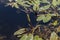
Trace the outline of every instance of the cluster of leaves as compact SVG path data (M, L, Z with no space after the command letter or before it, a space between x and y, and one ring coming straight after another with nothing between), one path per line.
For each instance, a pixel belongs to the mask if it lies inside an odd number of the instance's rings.
M51 14L49 13L44 15L40 15L37 17L37 21L39 21L43 20L44 23L49 22L47 21L51 20L52 15L53 16L58 16L55 14Z
M25 34L24 34L20 40L43 40L41 37L40 39L38 35L34 36L32 35L34 34L27 34L29 35Z
M23 7L30 7L33 6L33 10L37 11L36 10L42 11L42 10L45 10L48 9L49 7L52 6L52 5L56 7L57 5L60 5L60 0L52 0L52 2L51 3L49 1L51 1L51 0L48 1L48 0L15 0L16 2L13 2L13 5L12 6L17 8L19 8L19 5L23 6ZM41 7L41 3L47 3L48 5L46 5ZM18 4L19 4L19 5Z
M44 1L43 0L16 0L16 2L13 2L13 5L12 6L17 8L19 8L19 5L23 6L23 7L27 8L33 6L32 8L34 11L37 11L38 10L38 11L41 10L42 11L42 10L48 9L50 7L50 5L47 5L42 7L40 7L41 3L44 3ZM49 4L49 2L47 0L45 0L45 3L48 3ZM20 4L18 5L18 4ZM48 7L46 8L46 7Z
M25 33L25 29L26 28L21 28L23 29L20 29L13 34L15 35L19 35L16 37L19 37L19 40L44 40L42 38L37 35L34 35L30 33L28 35L27 33L25 34L22 33ZM52 32L50 36L50 40L58 40L58 35L54 32ZM22 34L23 34L24 35L20 35ZM21 36L22 36L22 37L21 38Z
M40 21L43 21L43 23L46 23L49 22L52 19L52 17L57 17L60 16L59 13L57 11L60 10L60 8L57 8L60 5L60 0L15 0L15 2L11 2L6 5L11 5L12 7L15 7L19 9L21 5L26 10L26 9L28 10L31 9L35 13L36 12L37 14L39 14L37 17L36 21L40 22ZM35 35L31 33L26 33L25 28L21 29L15 32L14 35L18 35L19 38L20 38L19 40L44 40L37 35ZM56 34L56 32L52 32L49 40L58 40L58 35ZM55 26L58 25L59 23L58 23L58 20L56 20L51 24ZM60 27L56 29L60 32ZM29 14L27 17L28 17L29 21L30 22ZM42 5L42 4L46 4L46 5ZM29 12L26 12L28 14ZM44 12L43 14L41 12ZM35 26L37 28L37 25ZM51 9L50 11L49 9ZM45 12L46 14L44 14ZM23 34L22 36L21 34ZM52 9L51 8L52 8ZM41 13L41 14L40 14ZM38 24L38 23L37 23ZM31 26L31 25L30 25ZM33 28L34 29L34 28ZM34 30L35 31L35 30ZM20 38L21 37L21 38ZM48 40L48 39L47 39Z
M60 5L60 0L53 0L51 1L53 2L48 2L52 0L50 0L49 1L47 0L16 0L16 2L9 3L9 5L11 5L13 7L19 8L19 6L21 6L26 9L27 8L28 9L29 8L34 11L39 11L37 12L45 11L50 8L50 7L55 8L59 5ZM48 14L46 15L42 14L44 15L40 15L37 17L37 21L39 21L43 20L44 23L48 22L49 20L50 22L52 15L51 17L52 14L48 12ZM48 4L44 6L41 6L41 3ZM52 16L56 15L56 13L52 13L55 15ZM32 7L31 8L31 6L32 6ZM59 8L58 9L59 11ZM58 14L58 13L57 12L57 14ZM45 18L45 16L46 16L46 17ZM42 18L41 19L41 17L42 17Z

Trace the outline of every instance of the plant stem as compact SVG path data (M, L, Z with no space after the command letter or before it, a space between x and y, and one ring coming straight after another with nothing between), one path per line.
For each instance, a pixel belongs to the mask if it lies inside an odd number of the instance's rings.
M29 14L27 14L28 23L29 22L31 22Z
M33 26L30 18L30 16L27 12L27 18L29 27L32 29L35 27Z
M36 29L40 27L41 26L37 24L39 24L39 22L37 23L35 28L33 28L32 33L33 34L34 33ZM40 29L39 30L40 32Z

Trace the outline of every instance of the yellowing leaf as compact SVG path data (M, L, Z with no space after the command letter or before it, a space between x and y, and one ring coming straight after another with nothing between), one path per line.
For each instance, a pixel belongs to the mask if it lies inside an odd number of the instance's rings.
M33 2L33 10L35 11L39 11L40 0L33 0L34 4Z
M50 38L50 40L58 40L58 35L54 32L52 32Z

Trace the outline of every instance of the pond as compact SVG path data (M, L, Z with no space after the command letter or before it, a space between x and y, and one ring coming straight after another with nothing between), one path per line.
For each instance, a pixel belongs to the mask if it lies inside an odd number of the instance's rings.
M27 12L27 10L26 10L26 13L19 9L18 9L14 7L18 6L16 3L13 3L14 6L13 8L11 6L5 6L5 4L2 3L0 3L0 40L3 40L4 39L4 40L18 40L18 38L16 37L17 35L15 36L13 35L15 31L15 33L19 34L22 33L22 34L27 34L26 37L30 33L33 35L32 37L34 37L35 35L37 35L43 39L45 40L49 40L52 39L52 38L55 39L55 36L58 37L57 39L60 40L60 10L57 9L59 8L59 5L56 6L54 3L55 2L50 0L51 1L51 5L50 5L50 2L48 0L47 3L43 3L43 1L41 0L41 3L39 1L38 6L37 5L30 5L29 7L27 7L28 8L28 12ZM26 13L29 13L28 17L30 14L31 22L27 19L27 14ZM34 8L32 9L33 10L33 12L30 12L30 9L29 8ZM20 31L19 32L16 32L19 29L21 28L21 32ZM33 3L30 4L37 4L37 3L35 3L36 1L34 2L33 0ZM22 28L26 28L26 29L23 29L24 31L22 31ZM22 4L20 4L21 6L18 7L24 6ZM33 25L29 25L29 23ZM28 1L28 4L30 1ZM18 4L21 2L18 2ZM24 9L24 8L21 8ZM47 5L49 5L47 6ZM40 0L39 0L40 1ZM25 2L25 1L24 2ZM22 2L23 3L23 2ZM46 8L46 9L45 9ZM25 31L25 32L24 31ZM20 33L19 33L20 32ZM18 35L19 36L19 35ZM33 39L32 40L33 40Z
M0 34L8 36L14 35L12 34L18 29L20 28L18 27L28 27L28 23L27 18L25 13L21 11L18 15L16 11L18 10L15 8L13 8L10 6L5 7L4 4L0 4ZM34 21L35 17L34 14L30 14L30 15L32 19L31 22L32 20L33 25L37 24L36 23L35 19Z

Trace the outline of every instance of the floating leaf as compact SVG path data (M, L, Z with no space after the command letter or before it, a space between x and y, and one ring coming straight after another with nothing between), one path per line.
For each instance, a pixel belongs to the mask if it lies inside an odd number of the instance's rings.
M14 3L14 7L16 8L20 8L19 7L17 3Z
M39 40L44 40L41 38L39 38Z
M37 34L34 38L34 40L39 40L39 36Z
M33 6L33 10L36 11L37 9L37 7Z
M44 24L45 23L51 20L51 14L48 14L44 16L46 17L43 19Z
M40 21L44 19L46 17L44 15L40 15L37 17L37 21Z
M49 3L48 0L41 0L42 3Z
M53 22L52 25L55 26L59 24L57 20Z
M57 4L60 5L60 0L57 0Z
M43 40L41 37L40 39L38 35L36 35L35 37L34 35L34 40Z
M52 32L50 38L50 40L58 40L58 35L54 32Z
M19 39L22 40L43 40L41 37L40 39L38 35L33 36L33 34L25 34Z
M27 34L24 34L21 38L20 40L27 40L28 37Z
M23 0L16 0L17 3L22 6L26 7L30 7L30 5L26 4L28 1L27 2Z
M18 35L23 33L27 31L24 31L27 29L23 28L18 30L14 33L14 35Z
M18 39L19 38L23 35L17 35Z
M33 34L29 34L27 40L33 40Z
M39 11L41 11L49 9L50 5L45 5L47 6L43 6L39 8Z
M42 15L38 16L37 21L39 21L43 20L44 24L45 23L51 20L51 14L45 14L47 15Z
M52 2L53 6L57 6L58 4L57 0L52 0Z
M23 5L24 3L24 1L22 0L16 0L16 1L18 4Z
M33 0L34 4L33 2L33 9L34 11L38 11L39 10L40 0L34 0L36 1Z

